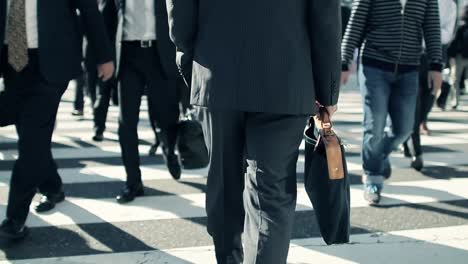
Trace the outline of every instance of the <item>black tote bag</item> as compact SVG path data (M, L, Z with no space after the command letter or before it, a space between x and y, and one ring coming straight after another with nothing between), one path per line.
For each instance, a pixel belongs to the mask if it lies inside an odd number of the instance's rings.
M345 158L345 151L340 139L336 135L332 129L332 126L325 109L321 108L320 112L323 122L315 120L318 124L314 125L314 120L312 117L304 133L305 141L305 175L304 173L306 191L313 205L315 214L318 222L321 234L327 245L336 244L348 243L350 234L350 187ZM315 129L319 127L322 129Z
M184 169L199 169L208 166L209 160L209 156L207 148L205 142L202 127L199 121L195 120L192 113L189 111L179 123L178 128L178 149L180 157L181 163Z

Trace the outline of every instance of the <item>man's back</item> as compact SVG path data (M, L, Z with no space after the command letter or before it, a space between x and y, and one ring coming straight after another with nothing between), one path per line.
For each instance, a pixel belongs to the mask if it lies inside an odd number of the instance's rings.
M315 96L314 85L314 68L313 42L318 40L314 33L320 31L320 23L314 28L315 21L330 20L332 27L327 28L335 38L334 42L339 43L340 32L339 17L339 4L332 1L323 4L327 8L322 8L323 15L319 15L319 1L297 0L293 1L273 0L240 0L236 1L200 0L194 15L196 34L190 45L193 50L192 93L192 103L197 105L253 112L267 112L291 114L306 114L314 111ZM173 35L178 35L177 21L172 21ZM178 3L174 1L175 7L168 3L169 11L175 14ZM321 45L324 52L334 48ZM329 63L328 59L319 61L322 65ZM331 79L328 74L327 79Z

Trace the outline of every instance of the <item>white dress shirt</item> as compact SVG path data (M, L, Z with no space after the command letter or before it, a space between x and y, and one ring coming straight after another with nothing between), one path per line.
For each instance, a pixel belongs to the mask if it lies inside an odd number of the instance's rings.
M26 26L27 36L28 48L32 49L34 48L38 48L39 43L38 42L38 34L37 11L37 1L39 0L27 0L25 1L26 5L25 9L26 17ZM4 32L9 32L7 31L8 25L8 16L11 0L7 0L7 12L6 31ZM4 44L8 44L8 36L5 36Z
M441 23L441 40L443 45L446 45L450 43L454 35L456 22L457 18L457 6L454 0L439 0L439 7Z
M125 5L125 10L123 32L123 40L125 41L156 40L156 19L154 9L155 11L155 0L127 0Z

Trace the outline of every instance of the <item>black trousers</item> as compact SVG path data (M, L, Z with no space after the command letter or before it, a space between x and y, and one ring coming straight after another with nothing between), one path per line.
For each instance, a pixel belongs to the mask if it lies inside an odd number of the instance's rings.
M428 116L431 111L435 101L435 96L429 86L428 81L428 67L427 58L425 54L421 60L420 78L419 83L420 84L419 91L419 95L417 99L416 109L415 114L415 119L412 136L404 143L405 152L410 154L414 157L419 156L423 154L422 149L420 134L420 126L423 122L427 121Z
M175 87L175 80L168 79L161 66L158 52L157 45L147 48L140 47L139 42L123 42L122 46L120 70L118 78L119 82L119 103L120 109L119 128L118 132L122 151L122 156L127 175L127 186L131 187L137 184L141 183L140 161L138 147L138 137L137 128L139 120L140 105L142 96L146 93L148 100L151 122L156 122L158 126L161 130L160 137L166 153L174 153L177 136L177 125L179 116L179 112L177 94Z
M21 99L21 108L16 125L18 136L18 149L19 155L13 169L8 200L7 217L23 224L27 218L31 202L37 190L44 194L59 192L63 185L51 152L51 141L60 99L69 83L50 83L41 76L39 69L37 51L31 49L29 57L29 65L20 73L15 72L8 64L5 51L1 61L5 82L5 88L15 90Z
M450 89L451 87L449 83L444 81L441 88L440 94L439 94L437 99L436 100L438 107L445 109L448 98L450 93ZM442 49L443 61L445 65L448 65L449 63L448 59L449 59L447 55L448 45L442 45Z
M85 82L86 74L84 71L84 73L76 78L75 98L74 99L73 106L74 104L74 110L78 110L83 111L84 109L84 100L85 88L86 84Z
M262 113L250 113L235 111L210 111L201 107L199 117L203 123L206 140L210 154L210 165L207 184L206 207L208 218L208 232L213 237L218 264L238 262L229 262L242 256L241 234L244 230L245 246L244 263L271 264L281 264L286 263L293 224L297 193L296 186L296 165L307 117Z
M103 134L106 128L106 123L108 111L110 103L112 90L117 86L117 80L113 78L105 82L104 82L98 78L97 68L96 65L91 65L91 62L87 66L87 70L88 90L92 105L93 110L94 124L94 129L96 134Z
M181 113L185 114L190 107L190 90L186 85L181 76L180 78L178 78L176 82L177 92L177 96L179 104L179 109ZM155 133L155 144L159 144L160 142L159 136L157 136L161 134L161 129L157 126L156 122L151 122L151 125L152 129ZM147 106L151 109L149 109L149 116L150 120L155 120L155 118L151 115L156 111L152 109L153 105L151 104Z
M427 120L428 115L430 112L433 104L435 100L435 96L432 94L431 90L426 87L420 87L419 96L417 102L415 117L416 117L413 129L413 132L411 136L404 144L405 152L410 154L414 157L419 156L423 154L421 142L420 131L420 126L423 122Z

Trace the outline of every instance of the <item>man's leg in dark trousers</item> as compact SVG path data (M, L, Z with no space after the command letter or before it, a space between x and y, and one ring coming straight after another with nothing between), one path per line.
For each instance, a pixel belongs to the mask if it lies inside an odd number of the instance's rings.
M94 104L93 103L94 124L95 134L103 134L106 128L106 123L108 111L110 103L111 95L111 91L112 87L116 81L114 78L104 82L100 80L97 82L96 91L96 100Z
M415 120L411 137L407 140L404 142L405 153L410 154L411 157L415 157L421 155L422 153L420 139L420 126L422 121L421 117L422 105L421 95L422 97L422 87L420 87L419 90L419 94L416 105L415 118Z
M163 143L163 147L167 154L174 154L177 137L177 126L179 118L179 107L175 79L169 79L166 75L159 61L160 61L158 50L155 46L154 48L148 49L148 57L152 59L146 62L146 66L144 69L147 82L146 92L148 100L148 108L153 130L156 132L159 127L160 131L156 136Z
M93 107L94 109L94 104L96 103L97 87L98 78L97 73L97 68L95 67L88 67L87 70L88 70L87 75L88 91L91 102L92 109Z
M426 55L422 57L424 58L421 61L421 67L419 81L420 88L418 101L420 110L419 111L419 116L416 116L416 122L421 124L427 122L428 117L436 100L436 96L433 93L433 91L429 84L428 79L429 69ZM445 50L442 54L446 54L446 49L444 45L443 50Z
M127 186L131 188L141 183L140 159L138 147L139 143L137 129L139 120L139 116L142 93L144 85L144 79L132 61L125 61L126 59L130 60L130 57L123 57L119 77L119 103L120 109L118 134L122 152L122 157L127 176ZM125 54L125 46L124 48L123 54Z
M296 166L299 153L299 149L307 119L305 116L293 116L259 113L246 114L245 129L246 141L247 171L245 175L244 206L246 211L245 230L245 263L251 264L285 264L287 258L293 225L297 194L296 179Z
M203 117L205 124L211 124L211 133L207 134L211 160L208 181L207 199L208 225L208 230L214 238L218 263L229 263L230 258L236 251L236 247L241 248L239 241L244 216L240 194L244 188L241 175L245 174L245 185L243 203L245 207L245 256L244 263L286 263L292 227L296 201L296 165L303 131L307 118L303 116L288 116L272 114L234 112L225 111L213 111ZM245 159L249 165L245 173Z
M54 160L52 159L49 169L50 172L44 182L43 182L39 185L38 190L42 195L56 194L62 191L62 181L60 176L58 172L57 166Z
M427 86L427 74L426 77L426 82L422 77L420 80L421 84L419 88L419 95L417 99L415 115L415 122L413 128L413 132L410 139L407 140L404 144L405 152L409 154L413 157L419 156L423 154L422 149L420 131L420 127L422 123L426 121L429 114L431 110L435 100L435 96L432 94L432 90Z
M76 78L75 96L74 103L74 110L84 111L84 98L86 82L85 83L86 74L84 71L81 75Z
M206 201L206 209L208 217L207 231L213 238L215 246L217 260L218 264L235 263L237 262L229 262L228 259L238 258L239 264L243 257L241 238L244 224L244 213L242 197L244 186L245 158L244 153L245 139L244 114L241 112L229 111L209 112L205 107L199 110L199 117L203 124L205 139L210 155L210 166L208 174Z
M88 66L90 68L88 72L88 87L92 104L94 124L94 129L96 134L103 134L106 128L105 124L106 122L109 105L110 104L111 90L117 81L114 77L106 82L101 81L98 77L97 68Z
M155 106L155 104L150 102L150 96L147 96L148 110L149 119L152 131L153 131L155 135L155 139L154 143L151 148L153 148L149 151L151 152L150 155L155 155L157 150L157 146L158 148L160 144L161 130L156 123L154 115L155 111L156 112L154 108ZM151 100L154 101L154 100L155 99Z
M61 84L52 84L40 79L31 84L33 91L26 93L26 97L24 107L20 115L17 126L18 136L18 148L19 156L14 166L11 180L7 211L7 217L21 223L25 222L29 211L29 207L38 187L42 193L58 193L62 187L62 182L58 173L57 168L52 156L51 149L51 141L58 109L61 97L66 88L67 83Z

